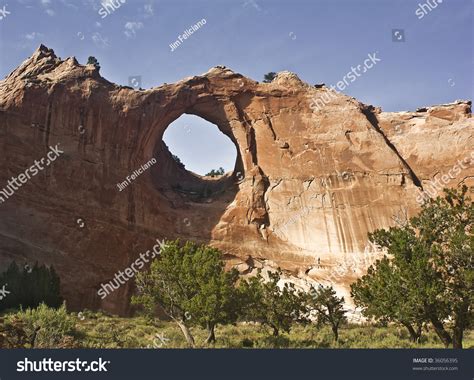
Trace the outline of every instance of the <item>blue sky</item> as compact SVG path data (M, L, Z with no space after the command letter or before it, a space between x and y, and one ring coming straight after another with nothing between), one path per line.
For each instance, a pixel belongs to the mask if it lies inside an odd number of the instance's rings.
M40 43L54 49L57 55L63 58L74 56L83 64L91 54L100 61L102 76L115 83L127 85L130 76L141 76L141 87L147 88L177 81L185 77L202 74L215 65L225 65L256 80L261 80L268 71L292 70L309 83L335 84L354 66L363 62L369 53L376 53L381 62L362 75L343 92L364 102L382 107L386 111L412 110L422 106L473 98L473 4L471 0L391 0L333 0L321 1L286 0L176 0L172 1L132 0L113 0L119 7L102 19L100 12L101 0L0 0L0 11L4 5L9 14L0 14L0 77L4 77L29 56ZM167 142L172 151L185 151L190 158L203 154L209 158L195 167L183 157L187 167L199 173L221 166L231 169L226 162L234 162L235 149L230 142L222 153L215 150L216 140L209 135L219 133L217 128L205 128L186 119L185 124L196 125L196 135L179 126ZM170 46L186 29L203 19L207 21L172 53ZM392 42L392 29L404 29L404 42ZM418 6L428 1L431 9L419 19ZM221 134L215 138L228 139Z

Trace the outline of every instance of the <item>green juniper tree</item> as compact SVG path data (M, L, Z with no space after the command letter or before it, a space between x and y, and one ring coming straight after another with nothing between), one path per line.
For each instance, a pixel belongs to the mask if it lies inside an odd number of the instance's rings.
M200 246L187 241L182 247L178 239L176 241L167 242L161 251L160 256L153 261L148 272L137 273L136 280L138 294L132 298L132 303L143 305L148 312L153 313L157 305L161 306L167 315L178 324L190 346L194 346L195 342L190 329L191 325L197 324L207 329L209 334L206 343L215 342L215 328L217 324L234 322L237 317L237 305L234 301L235 285L237 278L237 271L225 272L221 252L216 249L204 245Z
M400 272L400 269L394 265L386 256L369 268L367 274L361 278L351 286L352 292L351 294L357 305L363 307L362 314L367 317L383 322L393 322L398 323L407 328L413 342L419 342L421 337L423 324L426 318L422 307L416 294L416 289L409 288L411 285Z
M357 305L362 307L364 314L376 318L397 321L408 328L412 337L419 337L422 323L431 323L436 333L446 347L462 348L464 330L473 326L474 282L474 268L473 264L474 240L473 228L474 224L474 207L472 201L467 194L467 186L458 189L445 189L445 196L428 200L424 203L418 216L411 218L406 225L385 230L378 230L369 235L369 239L387 250L389 257L378 261L369 269L368 273L351 286L351 293ZM411 330L416 327L415 335Z
M263 82L265 83L269 83L273 81L277 75L278 74L274 72L270 72L266 74L265 73Z
M88 65L90 64L92 65L97 69L95 70L100 71L100 65L97 59L93 56L89 56L88 59L87 63Z
M281 331L289 332L293 323L299 321L304 322L307 311L305 305L305 294L298 291L293 283L286 283L280 287L280 281L282 273L279 269L277 272L268 272L269 280L266 282L260 272L255 276L242 281L239 285L240 301L243 306L241 312L241 319L259 322L272 328L273 332L273 336L278 336Z
M216 249L202 246L196 249L192 262L193 275L198 291L188 304L189 316L194 322L207 329L208 333L206 343L210 343L215 342L215 327L219 324L224 324L231 323L236 321L239 306L237 301L235 285L238 278L238 273L235 269L228 272L224 272L224 265L221 252Z
M334 337L334 341L337 342L339 335L339 326L347 321L345 314L347 310L344 310L344 297L338 298L332 286L325 287L321 285L317 289L311 287L307 301L308 310L316 315L316 320L318 325L326 324L330 324Z
M432 259L431 263L436 273L436 280L442 284L439 296L442 300L440 305L452 321L452 333L451 337L453 348L462 348L463 333L467 328L471 328L474 322L474 204L468 194L468 186L463 186L459 189L445 189L445 196L430 200L423 205L421 213L413 219L413 225L419 232L420 238L429 249ZM428 317L436 316L436 310L427 309ZM439 325L434 327L442 331L443 326ZM433 318L432 323L437 323Z

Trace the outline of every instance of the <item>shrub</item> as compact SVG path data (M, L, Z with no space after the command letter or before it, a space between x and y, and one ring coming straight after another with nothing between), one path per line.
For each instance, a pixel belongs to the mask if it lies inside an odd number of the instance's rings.
M217 170L213 169L204 176L212 176L210 177L220 176L224 175L225 171L224 168L220 167Z
M252 348L254 346L254 342L250 339L248 338L244 338L241 342L242 347L245 348Z
M42 303L35 309L28 308L27 310L19 312L10 317L10 321L17 320L21 321L29 343L30 347L44 348L73 347L73 335L75 332L75 323L73 319L67 312L64 304L58 309L51 308Z
M89 64L93 65L96 69L98 72L100 69L100 65L98 61L95 57L91 56L89 56L88 59L87 64Z
M17 317L13 317L9 319L4 318L0 318L0 349L7 348L25 348L28 342L28 338L25 331L23 322Z
M272 82L275 78L277 74L274 72L270 72L264 75L264 79L263 81L264 83L268 83Z

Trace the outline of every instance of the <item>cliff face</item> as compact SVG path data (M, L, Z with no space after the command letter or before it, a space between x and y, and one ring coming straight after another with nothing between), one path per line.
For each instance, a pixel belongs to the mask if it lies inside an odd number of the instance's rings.
M361 275L378 254L367 248L367 232L394 224L418 211L421 189L432 191L431 180L450 174L447 187L463 183L474 186L474 127L470 114L470 102L458 102L421 109L416 112L386 113L323 87L311 87L290 73L282 73L270 84L258 83L222 67L213 68L203 75L141 91L115 85L101 78L93 66L81 66L73 57L63 61L42 45L32 56L0 83L0 187L7 186L9 179L25 171L57 144L64 153L0 204L0 266L12 261L30 263L37 261L54 265L61 277L64 296L72 309L101 307L115 313L127 313L127 298L133 288L130 281L103 300L97 295L98 289L155 244L157 238L177 238L208 242L224 251L229 264L246 274L259 267L282 267L294 281L303 286L312 282L333 283L338 291L347 297L349 284ZM213 123L236 144L238 156L234 172L213 180L197 176L179 167L161 140L168 125L184 113L197 115ZM153 157L158 161L120 192L116 186Z

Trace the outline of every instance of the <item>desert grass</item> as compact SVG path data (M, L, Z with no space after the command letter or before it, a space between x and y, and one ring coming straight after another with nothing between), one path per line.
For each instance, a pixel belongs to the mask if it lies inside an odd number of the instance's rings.
M360 325L346 324L340 330L340 337L338 342L334 342L332 333L329 327L325 326L318 328L314 325L294 325L289 333L281 333L278 337L273 337L270 330L264 326L253 323L238 323L234 325L218 326L216 330L217 343L209 345L204 344L207 334L206 330L198 327L191 327L198 348L337 348L367 348L371 349L394 348L443 348L442 343L432 330L424 331L421 341L417 343L410 341L408 333L405 328L391 325L385 327L370 325ZM125 318L100 313L84 311L77 320L76 325L77 332L75 337L79 346L85 348L153 348L157 349L188 348L185 340L179 328L175 323L141 316ZM474 348L474 331L466 331L463 344L465 348Z

